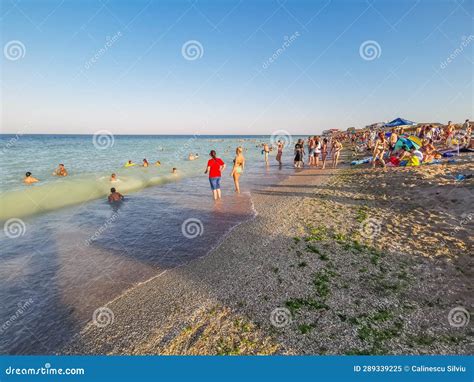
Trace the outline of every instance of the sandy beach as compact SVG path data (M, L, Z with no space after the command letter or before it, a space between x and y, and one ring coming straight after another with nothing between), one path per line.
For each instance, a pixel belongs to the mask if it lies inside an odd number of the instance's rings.
M343 166L338 170L302 169L283 181L251 193L257 217L239 225L210 253L183 266L169 270L129 290L105 306L113 313L113 321L102 327L90 323L59 353L66 354L468 354L473 332L470 325L457 325L462 309L472 310L472 254L473 234L472 221L473 179L455 181L455 174L472 172L473 155L463 155L454 162L429 166L392 168L387 172L377 169Z

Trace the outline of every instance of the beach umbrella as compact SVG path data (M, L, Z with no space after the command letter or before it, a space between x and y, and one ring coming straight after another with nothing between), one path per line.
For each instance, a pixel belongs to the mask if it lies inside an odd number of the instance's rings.
M416 149L419 149L422 145L422 140L415 136L409 136L408 139L409 140L414 144Z
M401 137L397 140L397 141L394 147L395 150L397 150L405 146L409 149L415 148L417 151L420 147L420 145L419 145L415 142L407 138Z
M405 143L406 139L404 138L399 138L396 143L394 147L394 149L395 151L401 149L404 145L405 147Z

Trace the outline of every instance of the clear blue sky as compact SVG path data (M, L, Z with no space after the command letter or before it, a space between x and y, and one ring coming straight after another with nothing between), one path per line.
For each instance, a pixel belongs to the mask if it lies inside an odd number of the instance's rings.
M261 0L205 1L115 1L109 0L37 1L2 0L1 16L2 133L92 133L103 128L117 134L135 133L140 134L266 134L282 128L292 133L318 133L328 128L362 127L373 122L390 120L399 116L419 122L452 120L457 122L473 117L473 1L403 1L335 1L265 1ZM191 40L199 41L203 49L196 60L186 59L182 53L183 44ZM370 61L370 42L367 57L359 48L367 41L375 41L376 58Z

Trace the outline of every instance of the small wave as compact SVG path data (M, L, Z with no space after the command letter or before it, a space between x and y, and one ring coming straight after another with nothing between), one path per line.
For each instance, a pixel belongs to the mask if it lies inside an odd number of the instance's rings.
M125 195L152 186L161 185L179 180L183 176L175 174L164 174L157 169L133 169L113 183L108 176L97 176L93 175L59 179L53 182L43 184L25 185L25 189L8 191L2 194L0 202L0 221L6 220L13 217L20 218L40 213L80 204L106 197L110 192L110 187L115 187L117 191Z

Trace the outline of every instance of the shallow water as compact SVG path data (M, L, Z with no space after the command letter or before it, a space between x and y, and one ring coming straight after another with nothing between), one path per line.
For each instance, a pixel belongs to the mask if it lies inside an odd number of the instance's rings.
M162 272L204 255L218 243L230 229L254 216L251 195L251 190L277 181L292 173L290 152L285 158L287 165L280 169L271 155L272 165L266 169L257 143L269 138L243 137L115 137L114 147L99 151L92 145L90 136L71 137L23 136L5 150L5 144L13 138L3 136L3 153L1 161L3 176L0 204L4 228L9 218L19 218L16 231L4 229L0 233L0 307L0 352L12 354L50 354L58 350L92 318L94 310L121 294L127 289ZM203 172L207 158L204 154L214 147L229 166L237 144L246 147L247 168L242 178L242 194L235 195L229 168L225 172L222 182L224 199L218 203L212 201L208 181ZM122 181L113 185L126 195L126 201L112 208L104 199L110 184L107 177L114 170ZM145 156L150 162L159 159L162 163L161 168L119 168L128 159L138 160ZM54 179L50 174L55 163L64 162L70 173L70 178ZM26 168L41 180L40 184L25 186L21 184L21 174ZM192 162L184 160L188 152L199 152L202 159ZM179 177L170 173L171 167L178 167Z

